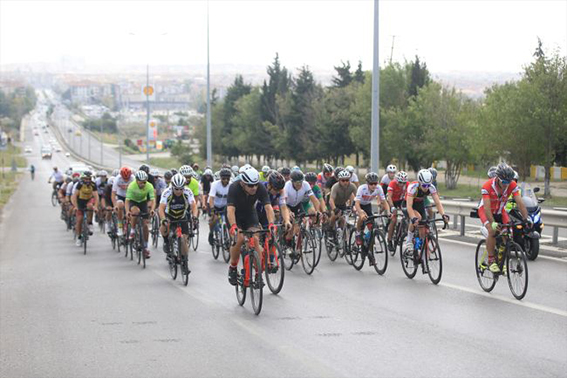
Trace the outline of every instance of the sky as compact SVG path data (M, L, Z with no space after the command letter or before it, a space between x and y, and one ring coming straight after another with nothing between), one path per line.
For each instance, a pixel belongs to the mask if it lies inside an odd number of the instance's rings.
M59 62L62 56L81 58L88 64L103 65L190 65L207 63L206 27L207 1L48 1L0 0L0 64L35 62ZM559 48L561 55L567 54L567 0L543 1L422 1L382 0L379 6L379 59L382 64L392 56L394 61L411 60L417 53L433 72L461 71L518 72L531 61L539 36L549 51ZM227 64L268 66L278 51L283 65L293 69L307 64L313 68L330 70L348 59L354 67L360 59L364 69L372 69L374 0L298 0L214 1L209 1L210 44L210 64Z

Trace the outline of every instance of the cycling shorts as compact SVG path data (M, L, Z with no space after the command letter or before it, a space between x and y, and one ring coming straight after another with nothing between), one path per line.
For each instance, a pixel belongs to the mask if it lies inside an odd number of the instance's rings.
M413 204L412 209L417 212L421 215L421 219L423 220L427 219L425 209L425 205L423 201L419 201L417 202L413 202Z
M510 219L507 211L503 210L501 214L493 214L493 215L495 222L505 224L510 222ZM481 221L483 225L484 225L487 220L484 210L485 209L482 205L478 210L478 214Z
M304 209L301 203L296 206L293 206L287 205L289 210L297 217L298 216L305 213Z
M137 203L139 202L130 201L129 206L129 210L130 210L135 206L139 208L140 212L141 213L146 215L142 216L143 219L149 219L148 208L148 206L147 201L141 202Z
M373 214L372 204L361 204L360 207L368 216L372 216Z
M170 225L170 230L171 232L171 227L177 227L177 225L179 225L181 229L182 234L184 235L188 235L189 233L189 226L187 221L180 221L182 222L172 224L171 222ZM166 214L166 218L171 221L178 221L178 219L171 218L168 214Z
M83 200L78 198L77 201L77 205L78 211L82 216L82 211L86 209L89 204L94 205L94 201L95 201L94 197L89 200Z

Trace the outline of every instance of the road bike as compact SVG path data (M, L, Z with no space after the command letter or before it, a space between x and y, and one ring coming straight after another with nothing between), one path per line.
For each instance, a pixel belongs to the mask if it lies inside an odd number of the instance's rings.
M58 203L59 205L59 201L58 192L61 186L61 184L57 184L53 190L52 192L51 199L51 203L53 207L57 206Z
M383 275L387 268L389 255L385 239L384 233L380 226L376 221L378 219L389 218L385 215L372 214L364 220L362 229L364 230L361 234L362 243L360 245L356 243L356 229L352 229L349 235L349 253L353 267L357 270L361 270L364 265L365 260L368 256L369 263L374 266L374 268L378 274Z
M434 285L440 282L442 274L442 256L438 241L430 225L437 222L444 222L444 230L447 226L445 219L432 219L430 220L420 220L414 230L413 248L405 248L400 254L400 258L403 270L406 276L411 279L416 275L418 268L421 264L422 274L427 274ZM423 238L419 237L420 229L424 229L425 234Z
M299 231L288 240L284 232L280 238L281 242L284 265L287 270L291 270L294 265L298 264L300 260L304 270L308 275L312 274L315 268L315 264L317 256L317 244L312 232L310 231L313 224L317 222L318 218L318 214L311 214L301 213L295 217L294 225L299 225ZM309 218L306 222L304 218ZM317 218L314 223L313 218Z
M406 213L401 209L397 209L397 221L395 226L392 240L392 244L393 248L389 250L392 257L395 256L396 251L399 247L401 253L403 252L403 248L405 240L407 235L408 225L408 217Z
M194 217L190 214L188 215L189 219L189 237L188 244L192 247L194 251L196 251L198 246L199 240L199 221L198 217Z
M158 247L159 235L159 230L160 222L158 213L156 211L151 219L151 227L150 234L153 248L157 248Z
M169 220L169 247L167 253L167 257L170 273L174 281L177 277L178 273L178 266L179 264L183 283L187 287L190 271L188 265L188 256L182 254L181 247L182 243L185 243L182 232L181 225L182 222L188 222L185 220Z
M487 292L491 292L495 286L500 276L506 276L511 293L515 298L519 300L523 299L527 292L528 286L528 268L526 254L519 244L513 241L513 236L515 232L521 232L525 227L524 222L511 222L506 224L501 225L501 231L496 235L495 261L498 265L499 269L499 273L494 273L489 269L490 263L487 248L482 246L487 242L484 239L479 242L476 249L475 258L475 269L478 281L482 289Z
M226 219L226 211L221 212L215 212L217 216L216 222L213 226L213 242L211 246L212 250L213 258L217 260L222 250L223 259L227 264L230 259L230 239Z
M273 294L277 294L282 290L285 276L283 254L280 245L277 241L277 238L271 233L266 233L261 235L261 243L263 247L261 259L265 274L266 281L270 290ZM278 229L281 225L277 225Z
M243 306L246 300L247 292L249 292L254 312L257 316L261 312L263 301L263 286L262 265L260 257L255 248L255 240L254 235L270 232L268 230L246 231L238 230L244 235L245 239L241 249L241 256L237 268L237 284L235 287L237 300L239 305Z
M329 259L334 262L339 257L345 257L345 250L348 248L347 243L348 234L347 233L346 210L335 220L335 226L329 225L327 224L323 226L323 237L325 246ZM339 226L344 221L344 227ZM347 257L347 262L349 261Z
M146 268L146 256L144 252L144 248L145 240L144 242L143 223L143 218L149 215L149 213L141 213L137 214L131 214L132 217L137 217L139 218L134 228L134 235L133 239L129 242L130 246L131 254L132 257L134 251L136 252L137 262L139 266L141 264L144 269Z

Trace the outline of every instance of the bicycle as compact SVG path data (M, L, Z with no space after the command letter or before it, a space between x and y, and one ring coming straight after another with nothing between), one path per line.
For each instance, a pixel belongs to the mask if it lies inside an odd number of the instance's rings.
M151 229L150 233L153 247L156 248L158 247L159 235L159 229L160 223L159 216L157 212L155 212L154 215L151 220Z
M488 252L482 245L486 243L486 239L480 240L476 248L475 259L475 269L478 281L482 289L486 292L491 292L495 286L500 276L505 275L512 295L518 300L523 299L527 292L528 284L528 270L526 254L521 247L517 243L513 241L513 235L515 230L521 231L524 227L524 222L511 222L500 226L503 228L496 237L496 241L495 256L500 272L494 273L489 269Z
M390 250L390 254L392 257L395 256L396 251L399 246L401 254L403 251L403 247L407 233L408 225L408 217L406 213L402 209L398 209L397 213L397 217L402 219L398 219L394 231L392 243L394 248Z
M138 265L142 264L143 268L146 269L146 256L144 252L144 244L143 221L143 217L149 215L149 213L141 213L137 214L130 214L134 217L139 217L134 230L134 236L133 240L129 242L130 245L131 257L134 249L136 251L137 261Z
M301 213L295 217L294 224L298 224L300 228L297 235L293 235L290 241L286 241L285 233L283 233L281 239L283 242L282 255L285 269L290 270L301 260L304 271L309 275L313 273L317 256L317 248L315 240L310 230L313 223L313 216L318 218L318 214L311 214ZM309 222L304 222L304 218L309 218Z
M229 235L226 220L225 218L226 214L226 210L221 212L215 212L218 217L213 228L213 243L211 247L212 249L213 258L216 260L220 254L221 249L222 251L223 259L227 264L230 259L230 239Z
M56 205L60 203L58 195L59 188L60 190L61 185L59 182L55 187L52 192L51 199L51 203L53 207L58 206Z
M199 240L199 222L198 217L194 217L189 213L188 212L189 222L189 233L188 246L192 247L194 251L196 251L198 246Z
M185 220L169 220L169 245L167 257L170 273L173 279L176 280L178 272L177 265L180 265L180 269L181 271L183 284L187 287L190 271L188 265L188 256L181 253L181 243L184 243L183 236L180 224L187 221Z
M271 233L266 233L261 236L261 241L264 246L261 256L262 265L264 269L267 284L271 292L277 295L283 287L285 273L283 257L283 253L281 252L281 248L275 236ZM278 229L282 225L277 225Z
M373 214L366 219L363 223L363 230L365 230L361 236L362 240L362 244L357 246L356 239L356 230L354 229L350 232L349 239L349 249L353 267L357 270L361 270L367 256L371 264L374 263L374 268L378 274L383 275L387 269L388 263L388 251L384 234L379 225L374 221L377 219L389 218L384 215Z
M120 246L121 244L119 239L117 229L118 231L118 221L116 213L112 210L111 219L111 228L112 229L108 230L108 235L111 241L112 249L116 249L119 254L120 252Z
M443 230L448 226L444 219L433 219L431 220L422 220L418 222L418 226L414 230L414 241L412 249L405 249L400 254L400 259L404 273L410 280L415 276L419 265L422 267L422 274L427 274L434 285L440 282L442 274L442 257L440 248L437 240L429 225L440 221L444 223ZM425 229L425 235L422 240L419 235L419 229Z
M263 283L261 259L254 247L255 240L253 235L257 234L268 233L268 230L244 231L237 231L242 232L245 238L245 242L242 246L241 251L241 256L237 268L237 284L235 287L238 305L243 306L246 300L247 290L249 289L253 308L255 315L259 315L261 311L263 303Z
M89 213L87 212L92 212L94 210L85 209L83 211L82 209L83 217L82 215L81 237L81 245L83 246L84 254L85 256L87 252L87 244L89 237L90 232L89 231L88 218L87 214Z
M323 227L323 234L324 242L329 259L333 262L340 256L341 257L345 256L346 243L346 218L345 221L345 227L343 228L340 227L341 220L345 216L344 212L336 221L336 226L334 227L328 224Z

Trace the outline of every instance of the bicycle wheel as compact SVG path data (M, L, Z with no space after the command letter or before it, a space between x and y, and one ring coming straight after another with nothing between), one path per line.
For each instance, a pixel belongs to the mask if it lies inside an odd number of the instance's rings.
M194 251L196 251L198 246L199 240L199 227L197 223L197 226L194 231L194 236L191 240L191 244Z
M214 233L214 237L212 245L211 244L213 258L216 260L218 259L220 253L221 243L221 236L219 230L219 229L216 225L215 228L213 232Z
M286 240L285 233L281 233L279 240L276 241L280 245L280 249L282 256L283 260L285 269L290 270L292 269L295 263L294 252L295 238L291 239L288 243Z
M414 259L414 254L415 252L413 248L409 249L404 248L404 249L400 251L400 259L403 271L406 276L411 279L416 275L417 271L417 265ZM405 245L402 244L401 247Z
M146 267L146 255L144 252L145 248L144 247L145 244L144 239L143 229L140 221L138 224L139 239L138 240L139 244L139 248L138 248L140 252L142 263L144 270Z
M376 263L374 266L374 268L379 275L383 275L387 270L389 253L383 232L380 230L375 229L373 232L373 237L371 248L369 248L370 252L368 253L372 253Z
M265 274L267 283L270 290L273 294L278 294L281 290L283 286L285 274L284 263L282 254L278 243L274 243L270 248L271 249L268 253L268 258L264 254L265 260Z
M301 257L301 260L304 271L309 275L312 274L315 268L316 257L317 251L316 253L317 248L314 240L311 233L305 230L304 229L303 234Z
M510 242L506 260L506 270L509 287L514 297L519 300L523 299L528 289L528 272L527 259L525 253L519 245L514 242Z
M432 235L428 235L425 239L423 247L423 253L425 253L425 257L426 265L428 273L430 279L433 284L437 284L440 282L442 275L442 256L440 248L436 238Z
M170 240L169 249L167 258L169 267L169 270L173 280L176 280L177 274L178 274L176 258L179 254L179 250L181 241L176 237L171 237Z
M247 288L244 284L245 275L244 262L244 257L241 253L241 257L239 260L237 268L237 284L235 287L238 305L243 306L246 300Z
M475 255L475 270L478 282L482 289L486 292L491 292L495 286L496 280L493 273L489 270L488 253L485 247L482 246L486 244L486 242L483 238L477 245Z
M226 225L223 223L222 227L222 231L221 236L222 234L221 244L223 259L226 263L228 263L230 259L230 239Z
M315 264L315 268L318 265L321 257L322 251L322 238L323 238L321 230L319 227L317 227L311 229L312 234L312 238L315 240L317 248L317 254Z
M58 201L57 195L56 191L53 191L52 193L51 200L52 206L55 207L57 205Z
M183 256L179 249L179 254L178 256L181 263L182 282L183 282L184 286L188 286L189 273L190 273L188 265L188 256Z
M87 243L89 234L89 230L88 226L87 219L86 215L83 218L82 229L82 242L84 251L84 255L86 255L87 249ZM86 211L85 209L84 212L86 214Z
M259 315L261 311L263 302L263 286L262 269L260 259L257 252L254 250L249 256L250 282L249 286L252 305L255 315Z
M324 233L324 240L325 246L329 259L333 262L337 259L338 255L338 250L336 247L336 240L334 236L331 231L328 231Z
M356 240L356 232L353 228L350 233L349 238L349 247L351 258L352 263L350 264L357 270L361 270L364 264L365 259L365 255L363 252L363 246L357 245Z
M158 247L159 235L159 217L156 212L152 218L151 232L152 244L153 248L157 248Z

